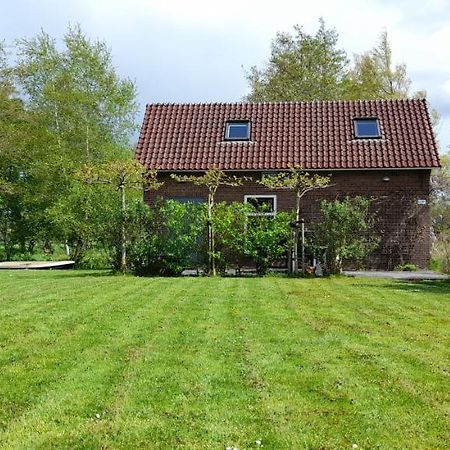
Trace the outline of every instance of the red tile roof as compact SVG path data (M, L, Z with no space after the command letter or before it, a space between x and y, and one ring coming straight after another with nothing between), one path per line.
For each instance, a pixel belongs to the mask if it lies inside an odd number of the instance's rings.
M135 157L148 168L166 171L205 170L211 167L218 167L224 170L268 170L285 169L293 165L308 169L364 169L387 168L427 168L439 166L438 149L434 138L425 100L330 101L275 103L151 104L147 106ZM354 136L353 118L378 117L382 136L378 139L359 139ZM228 141L224 139L226 122L231 120L247 120L251 122L251 141Z

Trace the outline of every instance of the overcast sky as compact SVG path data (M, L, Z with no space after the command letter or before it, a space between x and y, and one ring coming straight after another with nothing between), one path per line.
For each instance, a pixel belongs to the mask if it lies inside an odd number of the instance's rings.
M441 112L443 119L440 126L439 137L442 150L450 147L450 0L311 0L226 0L19 0L1 0L0 37L10 44L16 38L33 36L43 29L56 38L61 37L69 24L79 23L88 36L106 41L112 50L114 62L120 74L136 81L142 111L146 103L159 102L181 102L240 101L247 92L244 70L254 65L260 66L269 56L271 41L277 31L291 31L294 24L303 25L305 30L312 33L316 31L319 17L324 17L327 27L335 27L340 37L340 46L350 55L371 49L376 43L381 31L387 30L393 51L394 61L405 63L415 91L425 89L432 106Z

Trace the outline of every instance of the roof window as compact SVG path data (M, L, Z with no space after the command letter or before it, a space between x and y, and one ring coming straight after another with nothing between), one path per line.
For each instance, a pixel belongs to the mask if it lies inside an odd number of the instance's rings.
M377 118L355 118L354 121L354 129L356 138L380 138L381 136L380 130L379 123Z
M250 139L250 121L230 121L226 123L225 136L225 140L236 141L242 141Z

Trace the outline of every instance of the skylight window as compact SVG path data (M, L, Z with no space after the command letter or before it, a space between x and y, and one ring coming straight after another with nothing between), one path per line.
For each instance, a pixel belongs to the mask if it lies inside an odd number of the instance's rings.
M379 124L377 118L358 118L354 120L355 137L359 138L380 138L381 136Z
M250 121L231 121L226 123L225 138L226 140L237 141L250 140Z

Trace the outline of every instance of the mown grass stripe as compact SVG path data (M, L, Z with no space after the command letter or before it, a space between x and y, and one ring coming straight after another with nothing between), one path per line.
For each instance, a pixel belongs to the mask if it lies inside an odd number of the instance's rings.
M443 448L449 439L448 390L450 347L450 285L446 283L400 283L383 280L342 279L231 278L145 279L74 272L0 274L0 356L4 364L0 373L0 444L5 448L169 448L214 449L227 447L256 448L255 439L262 439L266 449L350 448L354 442L361 448Z

